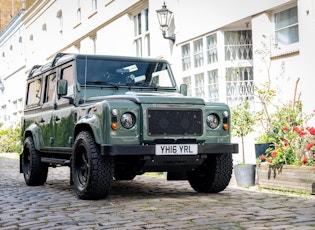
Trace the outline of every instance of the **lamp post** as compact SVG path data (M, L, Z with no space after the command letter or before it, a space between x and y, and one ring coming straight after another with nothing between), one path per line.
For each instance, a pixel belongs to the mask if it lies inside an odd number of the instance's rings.
M166 36L166 31L168 30L171 20L173 16L173 12L167 9L167 8L164 1L164 3L161 9L156 10L158 19L159 21L161 31L162 29L162 34L165 39L169 39L170 40L174 43L176 38L174 33L170 36Z

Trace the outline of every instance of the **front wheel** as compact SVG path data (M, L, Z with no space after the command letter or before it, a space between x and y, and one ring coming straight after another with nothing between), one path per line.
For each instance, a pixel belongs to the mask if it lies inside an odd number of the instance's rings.
M214 155L208 155L208 157L201 166L199 166L196 170L187 173L188 180L191 186L194 190L198 192L211 193L217 193L223 191L228 185L230 181L233 169L233 165L232 154L216 154Z
M48 173L48 165L41 162L41 159L39 153L35 148L35 145L32 137L30 136L24 140L24 143L22 157L22 168L25 181L27 185L31 186L35 186L42 185L46 182Z
M108 156L101 156L98 148L93 137L90 132L84 131L77 136L74 145L74 150L72 162L72 177L74 188L78 197L81 199L100 199L104 198L108 195L113 177L113 160Z

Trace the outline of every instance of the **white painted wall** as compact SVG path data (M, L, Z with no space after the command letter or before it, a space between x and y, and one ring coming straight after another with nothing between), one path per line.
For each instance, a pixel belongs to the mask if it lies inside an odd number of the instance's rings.
M298 45L298 52L293 55L277 55L273 57L271 72L273 86L279 94L278 101L284 101L292 99L295 80L300 76L300 83L299 88L304 105L305 112L310 113L315 109L313 95L314 76L313 61L315 34L315 16L315 0L309 0L235 0L231 1L225 0L220 1L212 0L189 0L165 1L169 10L173 11L174 17L168 35L176 34L176 43L163 39L155 11L161 8L164 1L148 0L98 0L97 12L92 12L91 1L80 1L81 15L81 21L77 22L78 1L48 0L39 0L21 17L24 23L0 37L0 75L6 79L6 89L4 94L0 95L0 106L8 103L8 108L12 105L7 101L15 98L24 97L24 88L25 75L34 64L45 64L57 52L71 52L92 53L116 55L135 55L133 40L134 32L133 16L145 8L149 7L149 19L151 56L167 59L172 65L177 81L181 83L182 76L181 65L181 45L215 31L219 31L218 36L225 30L244 28L244 23L249 21L249 26L252 30L254 51L261 49L264 35L268 38L272 37L274 31L272 17L274 10L278 10L289 4L298 4L299 16L299 29L300 41ZM263 83L268 80L266 66L256 54L253 59L255 84ZM251 134L245 141L251 147L246 148L249 161L254 162L252 155L255 134ZM63 26L60 26L60 12L62 11ZM22 37L22 43L16 43L18 36ZM95 51L92 38L96 37ZM280 67L283 62L285 67L283 73ZM9 50L10 44L14 47L13 52ZM1 57L3 52L6 54L5 58ZM11 108L6 112L11 113Z

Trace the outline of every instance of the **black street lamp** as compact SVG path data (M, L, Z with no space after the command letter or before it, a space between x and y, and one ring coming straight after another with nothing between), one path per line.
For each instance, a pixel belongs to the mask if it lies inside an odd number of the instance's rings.
M165 39L168 39L171 40L174 44L175 40L175 34L172 35L168 37L167 35L166 37L166 31L168 30L171 20L173 16L173 12L172 12L166 8L165 1L161 9L157 10L156 9L158 19L159 21L161 31L162 29L162 34Z

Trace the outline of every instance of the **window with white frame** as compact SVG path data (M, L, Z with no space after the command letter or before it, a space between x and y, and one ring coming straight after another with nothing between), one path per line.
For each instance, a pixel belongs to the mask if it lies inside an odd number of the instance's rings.
M81 21L81 10L80 6L77 10L77 23L80 23Z
M7 114L7 113L6 109L7 111L6 105L2 105L4 106L1 106L1 113L0 114L2 118L2 121L5 121L3 122L7 121L8 118L6 114Z
M92 12L98 11L97 10L97 0L92 0Z
M97 48L96 46L97 42L97 37L95 34L94 36L90 36L90 37L92 44L93 54L96 54Z
M187 85L187 94L188 96L192 96L192 90L191 77L189 76L183 78L183 83Z
M240 31L228 31L224 32L225 56L225 60L228 61L248 60L252 60L252 32L249 30L244 30Z
M218 61L217 44L217 35L215 34L213 34L206 37L207 57L207 63L209 64L214 63Z
M57 17L59 20L59 28L61 32L63 28L63 17L62 10L59 10L57 13Z
M204 73L199 73L194 76L195 80L195 91L196 97L204 98L205 95L204 90L204 85L205 87L204 80Z
M133 17L134 25L134 43L135 51L136 55L140 57L145 56L150 56L150 39L149 26L149 22L148 13L149 13L148 9L145 9L140 12Z
M226 102L231 106L236 105L245 100L251 100L253 103L253 89L254 85L253 80L253 71L252 60L253 56L252 49L252 34L250 30L241 30L237 31L221 31L206 35L203 37L186 43L181 46L181 55L182 69L184 76L183 81L188 87L188 95L193 96L201 97L208 101L216 102L219 101ZM218 44L222 44L222 47L218 47ZM222 51L221 55L217 52Z
M254 86L253 67L229 67L231 68L226 68L226 94L227 102L231 107L235 106L240 103L247 100L253 102L254 100Z
M190 43L186 44L181 47L182 55L182 69L183 71L188 70L191 68L190 50L190 44L188 44Z
M207 72L208 78L208 101L212 102L216 102L219 101L219 84L218 73L218 69L214 69Z
M194 67L199 67L203 66L204 62L202 61L204 60L203 55L203 39L199 39L193 42L194 56Z
M281 46L282 45L288 45L290 44L299 42L298 23L298 17L297 6L290 8L280 12L274 14L275 28L275 36L276 44Z

